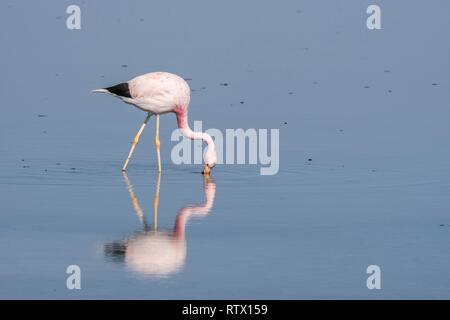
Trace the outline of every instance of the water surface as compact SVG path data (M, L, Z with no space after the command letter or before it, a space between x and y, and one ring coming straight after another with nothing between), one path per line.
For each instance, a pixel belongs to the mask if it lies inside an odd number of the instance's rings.
M407 1L378 1L382 8L383 30L369 31L365 26L367 1L291 1L279 2L143 1L126 2L110 1L82 2L82 29L69 31L65 26L67 2L32 3L25 1L5 1L0 11L0 36L2 41L0 143L0 298L53 298L236 299L363 298L450 298L450 206L449 97L449 3L442 1L422 1L411 6ZM188 79L192 90L190 121L202 119L204 128L280 128L280 172L273 176L261 176L257 165L217 165L211 181L203 181L200 165L175 165L170 162L171 134L176 122L173 114L161 117L163 173L158 180L154 147L154 118L148 124L125 177L120 170L132 139L145 114L110 97L91 95L89 90L121 82L142 73L158 70L173 71ZM82 290L66 289L66 267L75 264L82 269ZM382 269L382 290L368 290L366 268L374 263Z

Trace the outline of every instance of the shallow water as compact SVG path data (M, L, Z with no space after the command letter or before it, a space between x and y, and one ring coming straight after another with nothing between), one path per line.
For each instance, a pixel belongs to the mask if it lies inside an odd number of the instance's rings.
M1 78L2 114L0 121L0 298L218 298L222 299L309 298L450 298L450 212L449 89L448 33L447 4L433 1L405 9L406 1L381 1L385 26L374 34L365 28L366 4L359 1L286 1L284 5L253 2L247 4L174 1L148 5L144 1L131 4L101 1L82 3L83 29L71 32L65 28L65 7L55 1L41 4L17 1L2 4L0 14L2 43L7 43L0 64L5 76ZM145 114L109 97L89 95L91 89L116 83L151 70L167 70L183 74L193 89L189 121L202 120L204 128L280 128L280 170L276 176L260 176L258 165L217 165L212 180L204 181L200 165L173 165L170 160L170 135L176 123L172 114L161 117L161 133L163 168L159 190L153 141L154 119L150 120L125 177L120 170L135 132ZM366 267L375 264L382 268L382 290L366 289ZM78 264L82 273L82 290L66 289L66 267ZM26 11L42 19L37 27L27 19ZM420 16L420 26L412 31L410 21ZM178 23L166 24L167 17Z

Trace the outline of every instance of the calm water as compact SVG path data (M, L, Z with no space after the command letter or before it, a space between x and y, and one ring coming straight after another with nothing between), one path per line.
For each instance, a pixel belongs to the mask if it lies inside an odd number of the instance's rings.
M292 298L450 298L450 174L449 125L450 45L448 39L450 4L444 1L421 1L408 8L409 1L378 1L382 9L382 30L370 31L365 27L367 1L287 1L283 3L187 1L135 2L131 4L115 1L79 2L82 12L82 30L67 30L65 26L67 2L49 1L44 4L8 0L0 5L1 60L0 175L0 298L131 298L162 299L181 298ZM204 181L200 165L175 165L170 162L171 134L176 124L173 114L161 117L163 173L158 179L154 146L154 118L150 121L125 176L119 171L134 135L145 116L142 112L109 97L91 95L89 90L123 81L148 71L167 70L188 78L192 89L190 121L203 120L203 128L280 128L280 172L274 176L260 176L258 165L217 165L212 180ZM66 289L66 267L78 264L82 274L82 290ZM382 290L368 290L366 268L374 263L382 269Z

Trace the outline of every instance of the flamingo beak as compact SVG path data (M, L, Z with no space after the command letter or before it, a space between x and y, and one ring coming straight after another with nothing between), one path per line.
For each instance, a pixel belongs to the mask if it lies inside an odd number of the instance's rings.
M205 176L209 176L211 172L211 170L208 165L205 164L203 169L202 174Z

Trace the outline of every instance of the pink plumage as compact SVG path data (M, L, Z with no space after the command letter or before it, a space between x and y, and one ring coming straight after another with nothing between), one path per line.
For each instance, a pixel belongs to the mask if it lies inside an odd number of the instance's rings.
M190 89L188 84L184 79L177 75L166 72L152 72L134 78L125 83L123 83L107 88L95 90L93 92L107 93L119 98L129 104L133 105L142 110L149 113L141 128L135 138L132 148L123 168L125 172L127 165L142 132L150 116L154 114L157 116L157 131L156 144L158 152L158 167L161 172L159 154L159 140L158 136L159 126L159 115L172 112L176 114L178 125L183 135L190 139L201 139L207 143L208 147L204 157L205 166L204 173L209 174L210 170L215 166L217 160L215 148L213 140L208 134L201 132L193 132L190 128L188 122L188 109L190 101Z

